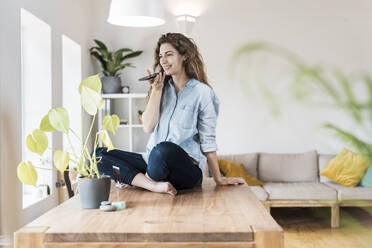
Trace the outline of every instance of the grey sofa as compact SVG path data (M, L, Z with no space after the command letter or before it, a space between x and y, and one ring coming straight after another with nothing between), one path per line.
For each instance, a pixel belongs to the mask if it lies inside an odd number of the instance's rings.
M269 211L271 207L331 207L331 227L339 227L339 208L350 206L372 206L372 188L364 187L346 187L333 182L327 178L319 175L319 173L334 155L319 154L314 150L309 152L301 153L284 154L276 153L252 153L229 155L219 155L218 159L225 159L239 164L242 163L248 173L264 182L264 186L250 186L251 189Z

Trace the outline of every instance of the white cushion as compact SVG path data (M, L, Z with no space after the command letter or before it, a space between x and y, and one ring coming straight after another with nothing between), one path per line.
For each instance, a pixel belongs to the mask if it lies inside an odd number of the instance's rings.
M318 158L319 172L320 173L324 168L329 161L337 155L325 154L319 154ZM320 176L320 182L324 183L333 182L332 180L324 176Z
M237 164L243 164L244 167L247 172L252 176L257 178L257 170L258 154L256 153L247 153L245 154L223 155L218 155L218 159L222 159L230 161Z
M314 150L309 152L301 153L286 154L264 153L259 153L258 166L258 175L260 180L264 182L318 182L318 159L317 152Z
M266 191L260 186L249 186L250 189L255 195L259 200L264 201L268 199L268 195Z
M337 191L321 183L265 183L263 187L269 196L269 200L330 200L337 201Z
M348 200L372 200L372 187L359 187L361 186L353 187L349 187L334 183L326 183L326 185L336 190L337 190L338 195L337 193L338 199L339 201Z

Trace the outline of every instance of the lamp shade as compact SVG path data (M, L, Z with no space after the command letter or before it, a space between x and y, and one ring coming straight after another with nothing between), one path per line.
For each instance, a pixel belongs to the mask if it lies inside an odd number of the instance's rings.
M115 25L137 27L146 27L157 26L161 25L165 23L164 12L162 5L160 0L112 0L111 2L109 16L107 20L110 23Z
M177 17L176 18L177 22L179 30L179 31L187 36L189 36L194 25L196 21L196 17L189 15L181 15Z

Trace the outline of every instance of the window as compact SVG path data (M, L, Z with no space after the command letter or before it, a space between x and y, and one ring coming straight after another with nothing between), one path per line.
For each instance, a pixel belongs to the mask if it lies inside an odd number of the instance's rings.
M70 148L72 145L77 153L80 149L81 145L81 137L82 115L82 111L80 105L80 96L78 92L78 87L82 79L81 66L81 46L77 43L68 37L62 34L62 51L63 85L62 96L63 106L68 112L70 119L70 127L75 133L70 132L70 142L65 134L63 137L63 149L70 152L70 154L73 154ZM81 154L77 154L78 157Z
M49 143L49 147L42 157L28 150L26 146L26 137L39 127L40 122L42 118L49 110L52 106L52 91L51 68L51 27L47 24L26 10L21 8L21 53L22 75L22 161L31 161L37 167L38 177L37 188L26 185L23 186L23 207L25 208L47 196L47 187L51 188L52 180L52 149L52 138L50 133L47 133Z

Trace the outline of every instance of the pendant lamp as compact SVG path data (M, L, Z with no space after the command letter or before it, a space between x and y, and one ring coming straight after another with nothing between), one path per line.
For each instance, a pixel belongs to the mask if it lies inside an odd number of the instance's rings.
M164 12L163 7L160 0L112 0L111 2L109 14L107 21L111 24L122 26L137 27L148 27L157 26L161 25L165 23Z

